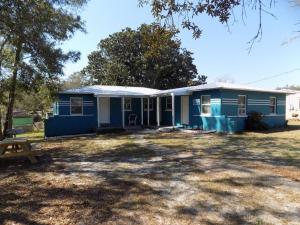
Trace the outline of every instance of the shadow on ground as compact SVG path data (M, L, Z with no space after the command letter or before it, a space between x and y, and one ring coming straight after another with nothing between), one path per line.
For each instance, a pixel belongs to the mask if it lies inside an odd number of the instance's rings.
M40 158L40 164L32 165L23 160L0 162L0 203L0 224L18 223L31 224L173 224L268 224L268 221L260 218L265 218L296 221L300 221L299 208L290 208L287 213L281 206L274 207L274 201L268 205L260 199L259 193L264 194L263 190L278 192L285 181L291 186L300 184L291 181L271 171L265 172L258 171L249 166L255 163L268 166L291 166L299 170L300 158L289 158L289 152L293 152L299 155L300 140L296 138L291 145L286 143L282 144L270 137L262 138L238 136L224 136L210 135L209 138L222 138L222 142L210 147L204 147L200 150L192 145L181 144L171 148L168 144L155 145L155 139L169 139L175 141L178 136L174 135L162 137L135 135L132 141L120 145L116 147L96 150L87 154L85 153L86 143L96 138L87 138L80 141L73 140L69 148L57 146L48 148L47 153ZM272 150L279 150L283 148L288 149L285 154L274 155ZM100 136L99 141L109 141L114 136ZM300 198L300 190L295 188L294 199ZM141 142L134 140L146 140ZM253 195L257 191L257 196Z

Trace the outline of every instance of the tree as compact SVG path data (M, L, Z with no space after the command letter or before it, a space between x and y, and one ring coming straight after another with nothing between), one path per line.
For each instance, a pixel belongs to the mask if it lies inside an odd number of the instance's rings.
M277 3L273 0L216 0L212 1L206 0L207 1L199 0L138 0L140 6L150 5L152 14L157 20L162 21L164 25L173 27L175 26L174 19L176 15L176 21L181 21L182 28L190 30L193 32L193 38L198 38L202 35L202 30L199 25L198 19L201 15L205 14L214 18L216 18L223 24L227 24L232 15L234 15L234 9L240 6L242 13L241 13L243 21L246 17L247 8L257 10L258 14L258 27L257 32L249 43L250 43L250 51L255 40L259 39L262 35L262 14L265 13L269 15L274 16L269 10L271 8ZM291 3L295 6L300 5L300 0L292 0Z
M16 94L16 99L15 108L20 110L24 110L29 113L34 114L38 113L36 112L41 112L41 113L44 117L46 114L50 109L52 105L54 96L54 93L57 93L57 90L50 90L48 86L42 85L35 91L20 91L22 92Z
M197 76L197 71L196 67L193 63L192 53L182 48L180 40L176 38L177 31L165 29L156 24L147 25L143 24L136 31L128 28L113 34L107 38L100 41L98 45L98 50L91 53L88 57L89 61L88 65L82 72L95 84L134 86L142 86L151 88L164 89L174 88L191 85L196 78L199 83L205 83L206 77L202 75Z
M298 91L300 91L300 85L286 85L282 87L279 87L277 88L278 90L283 89L288 89Z
M4 127L4 131L12 128L12 117L15 99L17 84L24 88L33 89L45 85L51 86L59 81L59 76L63 74L63 66L65 62L69 60L74 61L78 60L80 55L78 52L70 52L64 53L60 47L62 42L72 37L76 30L84 31L83 24L80 17L76 13L77 9L85 4L87 0L0 0L0 43L1 65L2 77L5 76L9 77L8 87L8 92L7 109ZM3 57L3 49L8 49L11 53L12 58ZM4 68L4 64L2 64L7 61L11 61L10 66Z
M76 72L72 74L64 81L63 88L64 89L68 89L77 88L92 84L88 77L86 77L84 73L80 72Z

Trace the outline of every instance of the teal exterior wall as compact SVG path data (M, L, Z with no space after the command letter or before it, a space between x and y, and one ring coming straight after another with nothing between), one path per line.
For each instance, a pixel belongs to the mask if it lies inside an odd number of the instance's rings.
M286 110L285 104L286 94L276 93L259 92L249 91L243 91L225 90L221 90L222 108L222 115L226 115L234 125L234 131L243 131L245 128L245 121L247 117L238 115L238 96L242 95L246 96L246 110L247 114L253 111L261 113L263 116L263 121L268 124L269 128L279 127L283 127L285 124L285 108ZM276 97L277 102L276 107L276 114L271 114L269 105L270 97Z
M205 130L214 130L218 132L231 133L245 130L245 121L247 116L238 116L238 95L246 95L246 109L247 113L254 111L264 114L264 121L271 127L281 127L285 125L285 94L277 94L264 92L229 90L221 90L196 91L189 95L189 122L188 126L191 128L197 128ZM58 101L55 105L55 115L45 121L45 136L47 137L88 133L95 132L98 127L97 112L97 101L95 96L86 94L80 95L61 94ZM122 122L121 97L112 97L110 100L110 126L115 127L122 127ZM172 110L166 110L166 96L160 98L160 110L161 126L172 126ZM132 109L125 112L125 125L128 125L128 116L132 113L137 115L137 125L141 125L141 98L131 98ZM76 116L70 115L70 97L83 97L83 114ZM201 111L201 95L210 95L211 99L211 115L203 115ZM181 96L175 96L175 122L176 126L182 126L181 115ZM156 125L157 121L157 109L156 98L153 98L153 110L150 111L150 125ZM269 101L270 97L276 97L277 101L276 114L272 115L270 113ZM143 123L147 126L148 118L147 110L143 109Z
M96 131L98 127L97 102L97 98L92 95L83 94L81 95L60 94L57 102L53 105L54 115L45 120L45 136L48 137L92 133ZM110 97L110 127L122 127L122 112L121 103L122 101L120 97ZM141 125L141 98L131 98L131 110L125 111L125 126L127 126L129 121L128 118L130 114L137 114L137 125ZM83 97L83 114L74 116L75 115L70 115L70 97ZM153 110L150 111L150 124L156 124L156 98L153 98ZM144 114L144 125L147 125L148 118L147 120L148 112L143 110Z
M192 128L197 128L205 130L214 130L218 132L231 133L245 130L245 121L248 116L238 116L238 95L246 95L246 113L253 111L259 112L263 114L264 120L271 128L276 127L283 127L285 124L285 94L249 91L229 90L209 90L207 91L194 91L189 97L189 126ZM208 95L211 97L211 115L203 115L201 111L201 96ZM180 116L181 110L180 96L176 96L175 103L175 109L176 125L182 125ZM276 114L270 114L269 101L270 97L276 97L277 101L276 108ZM168 115L166 112L162 120L167 120L169 126L171 123L171 111Z
M56 110L55 108L57 114L45 120L45 136L48 137L79 134L92 133L96 131L97 125L97 105L96 98L91 95L59 95L59 100L56 104ZM70 114L70 97L83 97L83 114L74 116Z

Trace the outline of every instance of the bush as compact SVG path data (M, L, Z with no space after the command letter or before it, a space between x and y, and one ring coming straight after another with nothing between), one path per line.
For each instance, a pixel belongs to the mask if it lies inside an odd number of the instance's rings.
M269 129L268 125L264 122L263 121L263 115L261 113L257 112L250 112L247 119L246 120L246 128L247 130L256 131L260 131L267 130Z
M293 113L292 116L294 118L298 118L299 114L298 116L298 113Z

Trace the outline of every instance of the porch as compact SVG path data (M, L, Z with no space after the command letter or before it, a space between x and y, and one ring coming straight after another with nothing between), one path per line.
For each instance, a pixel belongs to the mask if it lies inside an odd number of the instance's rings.
M162 126L170 126L174 127L180 125L189 125L189 96L175 96L172 92L171 94L160 96L96 96L97 102L97 127L99 130L112 128L135 129L139 128L152 127L158 128Z

